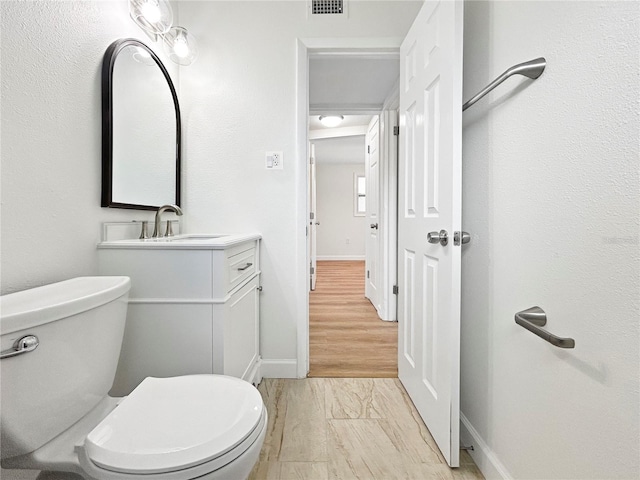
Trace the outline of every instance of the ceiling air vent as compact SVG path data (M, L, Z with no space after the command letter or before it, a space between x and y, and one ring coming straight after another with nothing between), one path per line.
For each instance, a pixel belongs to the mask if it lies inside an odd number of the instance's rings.
M311 8L311 15L342 15L344 12L344 0L310 0Z

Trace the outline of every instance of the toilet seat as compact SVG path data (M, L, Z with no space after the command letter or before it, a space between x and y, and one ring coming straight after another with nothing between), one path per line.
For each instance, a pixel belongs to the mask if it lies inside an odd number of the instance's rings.
M88 434L84 443L84 451L88 460L99 469L117 474L139 475L146 474L166 474L190 469L201 464L221 464L215 460L226 458L225 463L242 454L255 440L259 433L255 429L264 428L266 414L260 394L251 384L237 378L218 375L190 375L170 378L147 378Z

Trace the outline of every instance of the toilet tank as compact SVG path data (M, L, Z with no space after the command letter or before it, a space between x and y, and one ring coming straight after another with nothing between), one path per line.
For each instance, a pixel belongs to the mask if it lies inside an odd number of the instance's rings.
M107 394L113 383L124 331L130 282L129 277L82 277L10 294L0 297L0 348L3 352L12 349L16 341L27 335L36 335L40 345L33 351L0 360L0 409L1 459L32 452L68 428L95 407Z

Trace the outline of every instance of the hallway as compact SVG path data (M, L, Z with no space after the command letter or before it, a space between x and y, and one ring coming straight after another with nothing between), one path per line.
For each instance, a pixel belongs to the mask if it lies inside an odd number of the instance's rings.
M397 323L380 321L373 306L364 295L364 261L317 261L317 289L310 293L309 305L310 359L309 377L397 377Z

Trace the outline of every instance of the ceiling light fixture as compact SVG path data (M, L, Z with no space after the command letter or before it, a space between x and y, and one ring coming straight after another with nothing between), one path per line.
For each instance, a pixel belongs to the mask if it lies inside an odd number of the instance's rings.
M344 120L344 116L340 115L323 115L319 117L320 122L326 127L332 128L333 127L337 127Z

